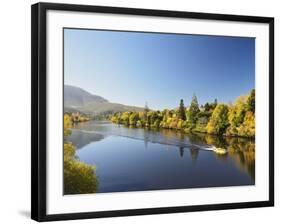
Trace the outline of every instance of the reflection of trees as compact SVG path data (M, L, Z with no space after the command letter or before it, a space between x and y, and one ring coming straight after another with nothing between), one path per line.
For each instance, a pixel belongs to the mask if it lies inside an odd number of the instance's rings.
M68 142L71 135L73 138L73 130L71 133L69 130L72 126L68 121L69 117L66 113L64 116L64 143L63 152L64 154L63 158L64 170L63 168L64 176L63 174L64 182L64 194L73 194L94 193L97 191L98 185L98 181L96 176L95 167L82 162L78 160L78 159L75 155L76 147L70 142ZM82 144L91 142L93 137L92 136L84 135L87 136L86 141L82 137ZM74 131L74 133L78 133L78 137L71 140L81 139L81 133ZM98 136L93 135L95 139ZM101 136L99 139L100 140Z
M255 143L253 139L251 140L244 138L228 138L229 148L228 147L229 152L229 156L235 161L235 163L239 169L249 174L254 181L255 179Z
M208 145L212 145L216 147L223 148L227 148L228 146L226 139L222 136L218 136L212 135L207 134L206 136L205 134L205 140Z
M143 138L145 147L146 150L148 146L149 136L149 135L145 130Z
M159 131L165 138L170 139L178 139L183 140L185 138L185 134L179 131L177 131L169 129L159 129Z
M219 154L215 153L215 158L218 160L222 162L227 161L229 157L228 156L227 154Z
M196 162L199 154L199 149L194 147L190 147L190 152L191 158L193 162Z
M255 180L255 140L253 139L237 137L219 137L212 135L205 135L205 138L206 144L216 146L214 147L219 147L224 148L228 150L228 154L222 155L216 155L216 159L224 160L228 158L232 159L235 163L236 166L242 171L247 173L252 179L253 180Z
M200 144L205 143L205 134L188 134L188 137L191 144Z
M67 136L66 139L68 141L73 143L77 148L78 149L80 149L86 145L91 144L89 143L99 141L103 139L104 139L105 136L101 134L95 133L91 133L83 132L82 130L74 129L73 128L71 135Z
M180 157L183 157L184 153L184 147L179 147Z
M178 133L177 134L180 141L180 145L182 146L179 147L180 151L180 156L183 157L184 153L184 143L185 135L184 137L183 133L180 132Z
M242 171L247 173L254 181L255 179L255 139L236 137L229 137L204 134L198 133L200 134L187 134L188 138L191 144L205 144L216 147L221 148L227 149L228 153L223 155L219 154L215 154L216 159L223 161L225 161L228 159L232 159L238 169ZM190 150L191 157L194 162L197 159L199 151L196 147L194 148L191 147Z

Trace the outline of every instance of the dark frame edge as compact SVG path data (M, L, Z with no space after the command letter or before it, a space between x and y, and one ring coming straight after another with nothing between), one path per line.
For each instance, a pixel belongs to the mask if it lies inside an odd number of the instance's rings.
M269 202L271 206L274 206L274 188L275 190L274 181L274 163L275 165L274 158L274 138L275 140L274 133L274 81L274 30L274 18L272 17L269 22L269 75L269 164Z
M31 6L31 219L38 221L43 221L46 216L46 28L46 11L42 9L42 3L38 3Z
M86 219L97 218L120 217L128 216L147 215L167 214L174 213L198 212L235 209L252 208L266 207L270 207L273 205L268 201L259 201L255 202L249 202L233 203L221 204L201 205L185 206L169 207L151 208L141 209L119 210L108 211L90 212L77 213L57 214L48 215L44 217L41 221L75 220Z
M38 104L38 92L37 94L38 86L38 64L36 63L38 59L38 28L38 4L32 5L31 10L31 218L37 221L39 216L38 212L39 196L39 187L37 183L38 181L38 168L37 170L38 162L38 148L37 150L38 142L38 127L37 123L38 119L38 110L37 112Z
M46 9L54 10L85 12L110 13L115 14L136 15L165 17L180 18L204 19L209 20L219 20L223 21L226 20L239 22L239 21L243 22L248 21L246 22L265 23L270 23L274 17L255 16L251 16L230 14L209 13L203 12L196 12L182 11L172 10L174 11L166 10L139 8L118 7L112 6L101 6L81 4L71 4L59 3L43 2L39 2L39 4Z

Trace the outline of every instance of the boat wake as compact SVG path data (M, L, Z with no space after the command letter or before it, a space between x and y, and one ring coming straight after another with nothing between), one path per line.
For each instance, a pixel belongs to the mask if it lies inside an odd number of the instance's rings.
M114 132L116 131L108 132L110 131L104 132L103 131L91 130L75 129L75 131L77 131L89 134L94 134L103 135L105 138L111 136L116 136L125 138L129 138L134 140L138 140L148 142L155 144L159 144L173 146L185 148L189 148L193 149L209 151L214 151L216 150L215 146L211 145L200 145L192 143L191 143L186 139L176 139L178 138L164 136L159 133L150 133L146 135L147 134L137 134L133 135L125 132L126 133Z

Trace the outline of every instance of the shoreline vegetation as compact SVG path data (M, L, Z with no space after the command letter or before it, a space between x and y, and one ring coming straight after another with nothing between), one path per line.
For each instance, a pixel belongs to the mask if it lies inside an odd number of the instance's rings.
M215 146L214 142L208 140L208 136L221 137L229 138L235 141L241 141L233 137L241 137L255 140L255 91L253 88L247 96L239 96L233 104L224 104L218 103L216 99L210 103L208 102L200 106L199 105L196 95L193 95L192 100L189 106L185 107L183 100L180 100L179 108L173 109L166 109L162 111L150 110L146 102L144 110L140 112L132 111L119 112L111 115L103 116L103 119L109 120L110 122L128 127L158 130L172 130L182 134L195 134L198 138L202 134L207 143L213 145L215 154L222 156L228 153L232 154L237 153L241 156L243 155L244 160L249 161L249 166L247 169L251 175L254 169L252 166L255 156L254 144L251 142L246 151L242 150L240 144L236 143L237 149L232 147L228 147L224 144ZM96 167L82 162L75 155L77 147L65 139L70 135L72 127L79 123L96 119L84 113L74 112L64 112L64 194L73 194L96 193L99 185L98 179L96 175Z
M205 133L219 136L255 138L255 89L252 89L248 95L244 96L239 96L234 103L226 104L218 103L216 99L211 103L208 102L203 105L199 106L197 98L195 94L193 96L189 107L185 107L182 98L180 101L179 107L175 109L166 109L162 111L149 110L147 103L146 104L143 112L128 111L116 113L108 118L114 123L137 128L160 129L170 129L184 132L185 133Z
M64 194L74 194L93 193L97 192L98 186L98 180L96 176L96 170L95 166L89 165L80 161L75 155L76 147L72 143L65 140L65 137L71 134L71 129L73 124L79 122L84 122L90 120L88 117L82 116L78 113L73 113L72 115L64 114Z

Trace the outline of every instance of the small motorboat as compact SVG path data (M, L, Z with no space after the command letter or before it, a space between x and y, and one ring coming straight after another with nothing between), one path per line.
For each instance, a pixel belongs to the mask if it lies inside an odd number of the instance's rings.
M222 155L226 154L228 152L227 149L222 148L218 148L214 147L213 150L215 153Z

